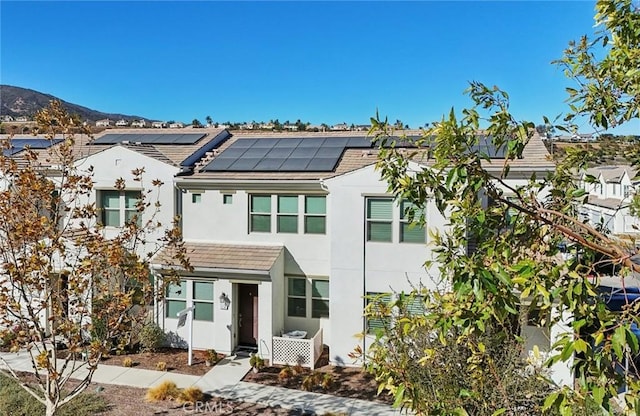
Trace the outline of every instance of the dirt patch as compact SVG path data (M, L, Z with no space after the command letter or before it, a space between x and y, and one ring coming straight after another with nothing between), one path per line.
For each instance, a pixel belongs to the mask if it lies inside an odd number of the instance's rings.
M88 391L96 393L96 389L101 390L99 394L104 396L106 400L111 406L109 410L99 415L110 416L153 415L163 415L172 416L192 414L239 415L243 416L266 415L294 415L291 410L278 407L270 408L265 406L210 397L194 406L179 404L173 401L166 401L154 403L147 403L144 398L147 390L123 386L98 384L92 383Z
M303 390L304 379L316 373L318 382L312 383L310 391L344 397L373 401L386 404L393 404L393 398L384 392L377 396L377 385L373 377L359 368L325 365L311 372L311 369L280 366L275 366L263 368L257 373L251 371L244 377L243 381L272 386L276 386L299 390ZM322 380L326 380L325 375L329 373L331 381L322 386Z
M115 354L103 357L101 364L120 366L124 366L125 360L131 360L133 368L163 371L191 375L202 376L213 368L205 364L204 351L193 351L192 365L188 366L188 355L187 350L172 348L164 348L156 352L144 352ZM166 365L166 370L162 370L157 365L163 361ZM65 351L60 351L58 354L62 359L65 355ZM218 354L219 361L224 355Z

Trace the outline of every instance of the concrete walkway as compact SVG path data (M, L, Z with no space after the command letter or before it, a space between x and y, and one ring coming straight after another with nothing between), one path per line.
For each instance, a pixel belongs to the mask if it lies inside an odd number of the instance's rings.
M250 369L249 358L232 356L223 359L203 376L197 376L100 364L92 376L92 383L111 384L142 388L146 389L167 380L173 381L181 388L192 386L197 386L204 392L214 396L240 401L301 411L307 413L321 415L327 413L334 413L357 416L384 416L399 415L400 411L388 405L363 400L340 397L326 394L314 393L253 383L242 382L241 380ZM18 353L0 353L0 368L6 368L4 361L15 371L33 372L28 352L22 351ZM86 366L82 365L73 371L72 378L81 379L87 374Z

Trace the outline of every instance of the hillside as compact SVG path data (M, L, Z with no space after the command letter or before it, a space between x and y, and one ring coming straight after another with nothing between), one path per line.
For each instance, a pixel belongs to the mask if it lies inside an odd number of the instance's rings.
M31 117L38 111L48 105L50 101L55 99L61 101L66 110L73 114L78 114L84 120L94 121L107 118L114 120L124 119L129 121L144 118L139 116L107 113L94 110L75 104L67 102L51 95L42 93L34 90L14 86L4 85L0 85L0 116L7 115L15 117L20 116L26 116Z

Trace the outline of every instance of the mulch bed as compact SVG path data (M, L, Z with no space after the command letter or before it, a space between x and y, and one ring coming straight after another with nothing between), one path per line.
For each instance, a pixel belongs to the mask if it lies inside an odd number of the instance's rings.
M130 359L133 363L132 368L136 368L152 370L158 370L157 364L160 362L166 363L166 371L174 373L201 376L210 371L212 367L205 366L204 351L193 351L192 365L188 366L188 355L187 350L174 348L164 348L154 352L140 352L136 353L124 352L120 355L114 354L103 357L101 363L108 365L123 366L124 359ZM65 356L65 351L59 351L58 354L61 359ZM225 357L223 354L218 354L219 360Z
M318 367L313 371L322 375L328 373L332 375L332 385L326 389L316 385L311 390L315 392L329 394L342 397L359 399L389 404L393 404L393 397L385 392L377 395L377 384L373 376L365 372L362 368L354 367L341 367L329 365L329 353L326 346L318 362ZM284 378L279 375L285 366L272 366L261 369L258 373L248 372L243 381L272 386L282 387L299 390L304 390L302 386L304 378L313 373L309 368L290 367L294 374L289 377Z

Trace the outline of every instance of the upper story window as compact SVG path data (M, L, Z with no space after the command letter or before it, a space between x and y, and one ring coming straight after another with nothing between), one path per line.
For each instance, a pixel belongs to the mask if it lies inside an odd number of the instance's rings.
M249 232L271 232L273 227L277 233L299 234L301 229L306 234L326 234L326 197L322 195L308 195L304 196L294 195L275 195L275 215L272 215L272 195L251 195L249 211L250 221ZM275 217L275 224L272 224L272 217Z
M307 234L326 234L326 196L305 196L305 206L304 229Z
M141 198L141 191L124 191L110 190L108 191L99 191L98 203L101 211L101 221L104 226L115 227L121 227L135 218L138 224L141 225L141 216L137 209L138 202Z
M417 223L420 218L421 214L419 210L415 205L408 201L402 201L400 205L400 242L413 243L425 243L425 229L423 225Z
M250 200L250 232L271 232L271 195L251 195Z
M393 198L367 198L366 202L367 224L367 241L388 242L392 242L392 222L393 202Z
M279 195L278 199L277 232L282 233L298 233L298 195L291 196L289 195Z

